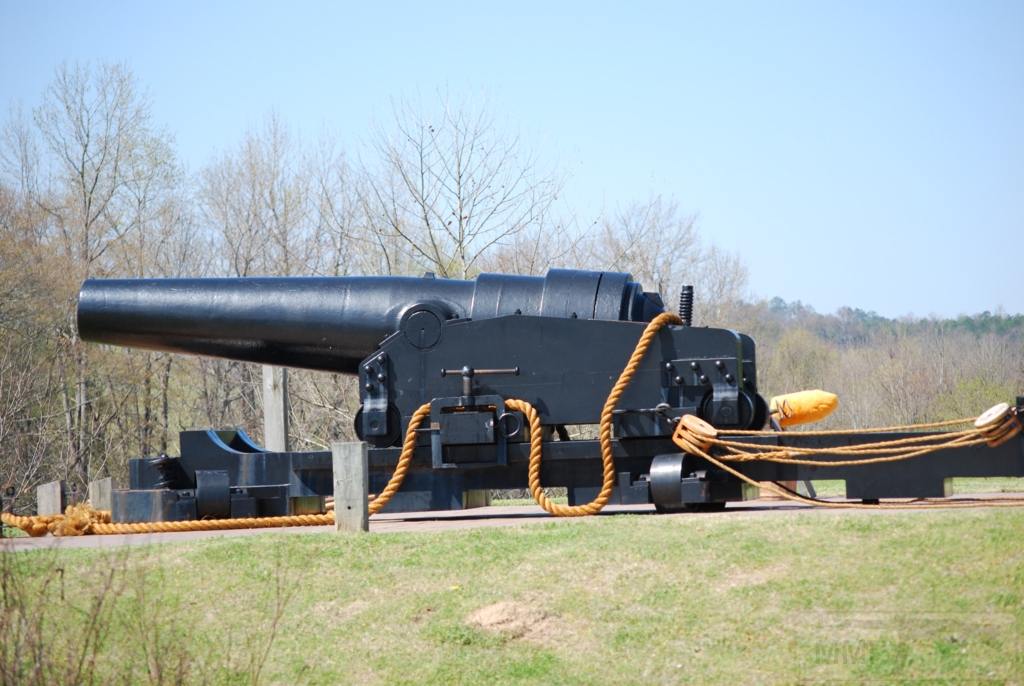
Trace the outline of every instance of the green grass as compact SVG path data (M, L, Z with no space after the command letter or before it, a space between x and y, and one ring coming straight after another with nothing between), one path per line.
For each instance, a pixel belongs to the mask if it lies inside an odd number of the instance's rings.
M163 646L161 659L184 667L188 680L249 684L265 647L279 600L287 600L260 679L268 683L766 683L955 681L1004 683L1024 681L1024 511L1009 508L887 513L800 511L783 513L608 517L446 533L262 535L104 552L88 550L5 554L7 573L29 590L50 582L32 615L48 617L48 648L61 654L82 638L84 618L108 570L121 570L98 660L96 681L145 681L156 658L143 655L144 645Z
M7 538L16 538L25 537L28 535L19 528L8 526L5 524L0 524L0 537Z

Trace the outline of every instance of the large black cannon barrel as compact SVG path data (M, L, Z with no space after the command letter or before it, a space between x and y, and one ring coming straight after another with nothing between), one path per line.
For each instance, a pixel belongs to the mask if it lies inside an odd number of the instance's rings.
M204 355L276 365L353 373L362 359L371 354L385 337L397 330L403 317L412 316L425 306L441 317L482 319L514 314L609 320L648 321L664 309L659 295L644 292L629 274L551 269L545 277L483 274L473 281L419 277L347 277L85 280L78 301L78 331L82 340L146 349Z

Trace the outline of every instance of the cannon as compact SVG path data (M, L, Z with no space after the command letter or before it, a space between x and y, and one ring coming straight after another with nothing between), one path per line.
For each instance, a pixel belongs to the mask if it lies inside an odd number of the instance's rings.
M522 411L507 406L508 399L526 400L539 415L544 454L543 485L566 487L570 505L590 501L602 486L604 476L598 440L570 440L568 426L598 425L604 402L648 322L666 311L663 299L623 273L553 269L544 277L483 274L472 281L425 277L382 277L86 280L78 300L78 330L83 341L357 375L360 399L354 432L369 445L370 492L381 492L397 463L403 438L417 409L429 403L429 421L418 430L409 474L384 511L396 512L462 508L467 491L524 487L532 436ZM691 326L692 289L683 288L678 323L659 329L614 408L610 448L616 471L611 503L653 503L661 511L720 507L745 495L743 481L676 447L671 437L682 416L693 415L720 429L761 429L768 421L768 405L758 392L754 340L730 329ZM332 489L330 452L267 452L239 429L182 431L180 458L144 457L130 461L130 488L114 492L114 521L155 521L318 512ZM927 461L908 461L866 470L756 462L736 468L759 480L846 479L848 497L864 499L942 495L949 476L1011 476L1024 474L1024 441L1013 441L998 448L946 450ZM784 439L805 446L847 445L879 439L874 435ZM764 441L783 442L776 434Z

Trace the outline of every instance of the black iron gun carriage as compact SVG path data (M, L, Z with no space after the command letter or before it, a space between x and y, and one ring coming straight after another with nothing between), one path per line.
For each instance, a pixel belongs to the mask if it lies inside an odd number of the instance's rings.
M84 341L357 375L361 402L354 430L369 446L370 492L380 493L395 470L409 426L419 408L429 408L414 432L407 475L383 510L393 512L462 508L469 490L523 488L529 481L532 450L540 449L539 483L567 488L570 508L593 501L605 489L605 503L652 503L661 511L719 507L744 497L748 482L844 479L848 498L870 501L886 498L943 496L950 476L1024 476L1024 440L955 442L931 451L926 458L848 466L827 450L921 435L916 433L810 434L756 433L742 438L771 452L787 446L816 459L733 461L728 470L671 440L683 416L699 418L719 431L761 431L769 419L768 405L758 392L754 340L733 330L690 326L693 290L684 290L679 314L666 315L663 300L622 273L552 270L544 277L483 274L471 281L435 278L385 277L86 280L77 306L79 332ZM332 488L330 452L268 452L238 429L182 431L179 458L145 457L130 461L130 488L114 492L113 521L160 521L320 512ZM605 403L645 330L650 332L648 344L602 426ZM570 426L607 427L607 439L570 440ZM1002 416L1008 430L1024 411L1024 398ZM521 404L535 410L533 427Z

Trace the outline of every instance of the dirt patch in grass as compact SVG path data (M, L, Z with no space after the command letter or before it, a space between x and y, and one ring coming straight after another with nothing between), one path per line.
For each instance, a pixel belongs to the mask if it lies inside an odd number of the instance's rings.
M482 630L509 638L520 639L543 644L548 644L560 634L558 619L545 610L528 604L509 601L502 601L478 609L467 617L467 623Z

